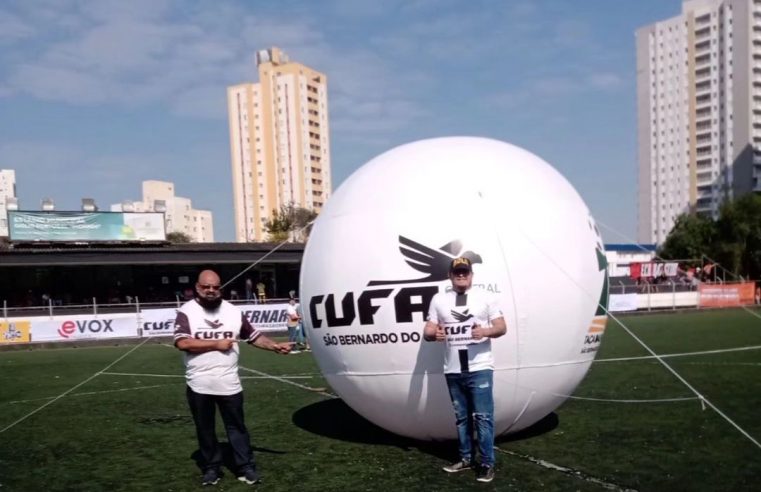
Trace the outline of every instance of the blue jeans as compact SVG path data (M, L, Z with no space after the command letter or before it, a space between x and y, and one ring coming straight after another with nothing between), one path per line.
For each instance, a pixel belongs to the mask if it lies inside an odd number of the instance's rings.
M494 466L494 413L493 390L493 370L483 370L474 372L466 372L459 374L445 374L448 388L455 412L459 444L459 451L461 459L473 463L473 435L474 427L477 434L477 443L482 466Z
M288 342L291 342L296 343L298 340L298 333L299 329L298 325L293 327L289 326L287 327L288 331Z

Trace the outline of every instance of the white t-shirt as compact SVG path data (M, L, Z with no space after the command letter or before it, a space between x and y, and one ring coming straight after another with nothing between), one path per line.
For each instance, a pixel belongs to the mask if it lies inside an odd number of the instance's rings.
M298 316L299 318L299 311L298 313L299 306L297 302L296 304L292 305L289 304L286 309L286 313L288 317L286 322L288 327L297 327L299 323Z
M444 368L444 373L459 373L467 371L472 372L489 369L494 369L494 362L491 350L491 338L484 338L478 341L473 339L471 329L475 323L483 327L490 327L490 322L504 316L495 296L488 292L481 289L470 289L464 294L458 294L452 290L437 293L432 299L429 310L428 320L439 324L446 332L446 350Z
M175 324L174 339L176 343L179 339L192 337L200 340L239 339L251 343L262 334L252 326L239 308L224 300L215 311L206 311L195 299L186 303L179 309ZM238 372L239 344L233 344L233 348L225 352L217 350L199 353L184 352L187 385L196 393L215 395L232 395L242 391Z

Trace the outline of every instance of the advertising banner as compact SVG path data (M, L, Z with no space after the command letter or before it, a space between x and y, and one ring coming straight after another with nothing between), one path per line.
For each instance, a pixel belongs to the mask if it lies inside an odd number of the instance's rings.
M287 331L287 326L286 324L287 316L286 312L288 305L287 303L280 303L276 304L250 304L238 305L253 326L257 329L265 332L270 331Z
M277 304L241 304L237 305L255 328L264 332L287 331L286 321L287 317L286 311L289 304L281 303ZM171 336L174 332L174 323L177 313L176 308L165 308L163 309L145 309L140 312L140 324L143 337L160 336Z
M21 343L26 343L30 342L30 322L26 320L9 321L0 321L0 344Z
M744 283L726 284L711 284L701 283L699 287L699 307L729 307L745 305L754 303L754 282L742 282Z
M140 324L143 337L162 336L172 336L174 332L174 324L177 314L177 309L173 308L165 308L161 309L145 309L140 311Z
M636 311L638 307L638 295L634 292L629 294L611 294L609 298L609 312L617 312Z
M51 318L47 317L39 318L30 318L31 324L31 338L33 342L48 341L56 341L137 337L138 333L137 329L138 325L136 314L114 314L112 315L98 315L58 316Z
M53 242L90 241L165 241L164 215L160 213L88 212L44 212L8 211L9 241L49 241Z

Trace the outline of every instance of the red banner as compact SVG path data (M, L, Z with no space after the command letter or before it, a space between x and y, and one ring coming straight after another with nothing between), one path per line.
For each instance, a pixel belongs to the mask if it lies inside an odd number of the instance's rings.
M710 284L702 283L699 287L699 307L734 307L754 303L754 290L755 284L752 282L742 282L744 283L726 284Z

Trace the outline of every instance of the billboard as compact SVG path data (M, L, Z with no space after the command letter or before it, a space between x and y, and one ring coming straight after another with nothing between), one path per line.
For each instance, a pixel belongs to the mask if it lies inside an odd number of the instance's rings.
M88 339L127 338L138 336L137 321L135 314L114 314L110 315L83 315L61 316L38 318L31 318L32 341L36 342L45 341L68 341Z
M699 287L699 307L732 307L746 305L754 303L754 282L741 282L732 284L711 284L701 283Z
M160 309L141 309L140 314L140 320L143 337L162 336L174 336L175 320L177 316L177 309L171 308L162 308Z
M30 322L27 320L9 321L0 322L0 344L21 343L30 343Z
M22 211L8 211L9 240L17 242L38 241L52 242L101 241L166 241L163 213L87 212L68 211L56 212Z

